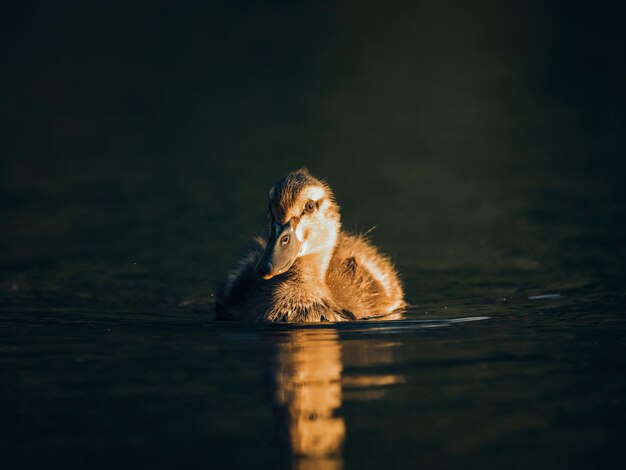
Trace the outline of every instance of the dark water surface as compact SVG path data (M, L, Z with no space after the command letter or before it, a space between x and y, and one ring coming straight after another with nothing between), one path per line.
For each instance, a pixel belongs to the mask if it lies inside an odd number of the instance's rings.
M280 3L220 6L116 3L101 7L12 6L5 16L1 105L3 113L0 191L0 465L4 468L246 468L559 468L620 467L626 463L626 197L623 6L545 6L524 2L405 3L391 9L373 2L351 7L333 2L304 6ZM303 164L328 181L342 206L344 229L371 232L373 242L395 259L412 306L402 320L302 327L215 323L212 308L215 287L249 237L260 230L270 183Z

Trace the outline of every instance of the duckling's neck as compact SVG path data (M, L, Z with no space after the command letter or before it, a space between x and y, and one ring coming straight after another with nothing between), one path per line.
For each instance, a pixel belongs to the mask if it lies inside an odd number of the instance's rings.
M300 275L305 284L311 286L318 286L325 290L326 286L326 274L335 250L336 241L339 235L334 233L328 244L321 248L300 258Z
M333 253L314 253L305 256L300 259L300 273L304 281L309 281L307 284L313 283L319 285L325 285L326 277L326 273Z

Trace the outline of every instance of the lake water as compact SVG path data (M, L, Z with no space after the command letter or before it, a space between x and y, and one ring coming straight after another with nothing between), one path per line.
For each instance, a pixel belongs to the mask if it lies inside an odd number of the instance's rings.
M5 110L0 177L0 465L4 468L248 468L562 468L619 467L626 463L626 282L625 45L620 5L589 8L489 2L470 8L466 4L408 3L391 10L366 2L357 10L331 3L312 6L150 6L134 2L106 7L13 6L5 30L2 106ZM373 242L394 259L412 306L401 320L316 326L248 325L213 321L214 289L249 238L261 229L269 185L303 164L334 188L346 231L371 231Z

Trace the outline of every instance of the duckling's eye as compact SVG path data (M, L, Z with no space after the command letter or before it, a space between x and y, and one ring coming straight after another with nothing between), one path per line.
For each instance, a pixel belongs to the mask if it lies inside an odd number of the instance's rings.
M314 202L315 201L309 200L305 205L304 212L308 213L312 213L315 210L316 206Z

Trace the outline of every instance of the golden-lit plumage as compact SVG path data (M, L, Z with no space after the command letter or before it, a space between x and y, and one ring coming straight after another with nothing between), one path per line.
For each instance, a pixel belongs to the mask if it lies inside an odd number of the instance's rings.
M395 269L388 258L382 255L361 236L341 232L339 209L328 186L303 169L289 174L270 189L266 232L264 237L259 237L230 273L219 290L216 305L218 318L244 319L257 321L296 322L341 321L386 316L404 309L403 291Z

